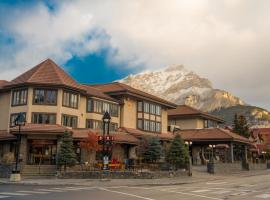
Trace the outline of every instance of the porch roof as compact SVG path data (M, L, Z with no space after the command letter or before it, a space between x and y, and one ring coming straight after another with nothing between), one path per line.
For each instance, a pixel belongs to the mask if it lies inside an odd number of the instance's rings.
M169 132L163 133L157 133L147 132L137 129L122 127L118 129L120 130L118 131L128 133L136 137L158 137L162 140L171 140L175 137L174 136L173 134Z
M0 141L3 141L16 140L16 138L13 134L12 136L10 133L9 134L7 130L0 130Z
M197 129L179 130L178 132L181 136L183 140L188 140L194 142L238 142L247 144L251 144L251 141L248 139L244 137L225 129L219 128L209 128L205 129Z
M23 125L21 128L21 134L27 134L25 133L34 134L42 134L46 133L51 134L62 134L66 131L71 131L71 129L62 126L57 124L38 124L26 123L24 127ZM14 134L18 134L19 130L19 128L18 127L14 127L10 129L10 133Z
M127 133L121 132L110 132L110 136L111 134L114 138L114 140L116 143L129 144L136 144L140 141L137 138ZM83 139L88 137L88 134L97 134L101 135L102 133L100 131L91 129L74 129L72 130L73 134L73 138L78 139Z

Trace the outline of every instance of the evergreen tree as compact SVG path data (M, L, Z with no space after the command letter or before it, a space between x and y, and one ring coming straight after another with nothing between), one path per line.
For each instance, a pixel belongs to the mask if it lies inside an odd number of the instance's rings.
M69 166L74 166L76 163L76 155L74 149L73 143L73 139L71 133L67 131L66 131L63 136L62 138L62 142L60 146L60 149L58 154L57 165L61 167L64 166L64 170L66 171L66 167Z
M146 147L144 153L144 159L146 162L150 162L151 163L155 162L160 159L161 155L162 155L163 149L158 138L156 137L154 137L149 139Z
M180 135L178 134L177 134L174 139L166 155L166 161L172 165L173 165L175 169L182 168L180 167L185 167L186 165L189 161L189 154L188 149L185 145Z
M237 133L238 134L247 138L251 137L250 136L250 133L248 124L246 119L243 115L237 116L239 115L235 114L233 125L233 132Z

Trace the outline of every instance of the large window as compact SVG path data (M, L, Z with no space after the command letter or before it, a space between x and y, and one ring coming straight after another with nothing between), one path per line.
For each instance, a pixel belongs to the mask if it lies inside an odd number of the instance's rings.
M22 89L20 90L16 90L12 92L12 106L26 105L27 103L27 89Z
M78 118L77 116L67 115L63 114L62 117L62 125L65 126L75 128L77 128Z
M10 127L14 127L15 125L15 123L14 122L17 117L19 113L14 113L10 115ZM25 120L26 118L26 113L23 113Z
M87 112L92 112L97 113L104 114L106 111L110 113L110 115L114 117L118 117L118 113L119 107L117 104L110 103L99 100L93 99L88 99L87 106Z
M37 124L56 124L56 114L54 113L32 113L32 123Z
M33 104L39 104L52 105L56 105L57 103L57 90L43 89L34 89L33 102Z
M63 106L74 108L78 108L78 94L73 93L65 91L63 93Z
M86 122L86 128L89 128L99 130L103 130L103 122L99 120L87 119ZM111 121L110 126L110 131L116 131L118 128L118 124L116 123L112 123Z
M137 128L145 131L154 132L161 132L161 106L150 102L144 101L138 101L137 104L137 118L138 116L137 123Z

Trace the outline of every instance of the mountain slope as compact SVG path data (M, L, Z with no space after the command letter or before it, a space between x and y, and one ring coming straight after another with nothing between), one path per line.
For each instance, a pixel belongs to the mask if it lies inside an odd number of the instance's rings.
M181 64L180 66L175 66L169 67L163 70L152 72L146 72L135 75L130 75L122 80L120 81L131 86L145 91L151 93L178 104L186 104L204 111L212 111L217 109L222 108L230 107L236 105L246 105L242 100L223 90L215 89L212 87L212 83L207 79L201 77L193 72L188 70L184 68Z
M266 127L270 126L270 114L267 110L260 108L248 105L239 98L226 91L213 88L212 84L208 79L201 77L193 72L188 70L184 66L181 65L177 66L173 66L157 71L150 71L128 76L120 81L133 87L158 96L178 104L185 104L221 117L227 121L227 125L231 125L235 113L244 114L248 119L251 126L261 126Z

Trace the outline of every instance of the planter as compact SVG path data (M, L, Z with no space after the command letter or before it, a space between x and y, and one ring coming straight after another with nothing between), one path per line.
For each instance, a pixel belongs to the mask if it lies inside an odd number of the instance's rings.
M12 174L10 176L10 181L13 182L20 182L21 180L21 176L20 171L12 171Z

